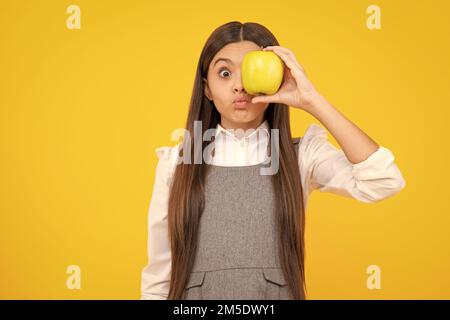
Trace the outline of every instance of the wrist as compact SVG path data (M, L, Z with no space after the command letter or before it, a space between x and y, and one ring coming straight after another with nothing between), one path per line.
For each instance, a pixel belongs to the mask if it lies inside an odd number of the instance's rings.
M312 114L317 111L317 109L321 108L327 101L326 100L321 94L316 91L309 95L309 97L307 100L308 102L304 109L308 112Z

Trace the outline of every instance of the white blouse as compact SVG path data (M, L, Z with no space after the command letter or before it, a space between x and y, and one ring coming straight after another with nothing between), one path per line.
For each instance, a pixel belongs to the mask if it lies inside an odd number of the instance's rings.
M380 201L397 193L405 187L405 181L400 171L394 162L395 158L390 150L381 146L364 161L354 164L349 161L342 150L335 147L327 140L327 131L320 126L313 123L307 129L300 141L298 159L304 198L304 205L306 209L309 194L314 190L333 193L368 203ZM169 188L169 183L177 162L181 142L175 146L164 146L156 149L158 160L152 195L148 213L148 262L142 271L141 284L141 300L167 299L169 288L171 265L171 255L167 221ZM270 139L270 129L266 119L258 128L251 133L238 137L218 124L215 140L215 152L214 157L207 157L204 161L214 165L229 166L244 166L258 164L265 160L266 154L258 151L265 150Z

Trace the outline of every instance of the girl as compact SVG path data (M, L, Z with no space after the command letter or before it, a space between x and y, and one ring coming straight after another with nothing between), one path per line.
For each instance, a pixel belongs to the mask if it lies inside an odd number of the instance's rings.
M304 69L290 50L280 46L273 34L261 24L232 21L218 28L211 34L200 55L186 127L189 137L195 137L194 122L200 121L201 136L209 129L217 129L213 140L194 144L193 139L185 139L177 145L157 148L158 163L148 218L148 263L142 272L142 299L306 299L304 260L305 209L308 197L313 190L326 191L370 203L384 199L404 189L405 181L395 163L392 152L376 143L330 104L315 88L306 75ZM246 52L262 49L272 51L281 58L285 66L284 78L281 87L274 95L254 96L247 94L242 86L240 65ZM320 121L336 139L343 150L336 149L327 139L327 132L320 125L310 124L302 138L291 138L289 106L306 111ZM206 153L204 163L180 162L181 154L184 160L213 144L213 152ZM278 170L273 175L261 175L260 170L270 157L278 159ZM278 136L278 145L269 144L275 129ZM234 129L246 130L246 135L236 134ZM243 106L235 100L248 100Z

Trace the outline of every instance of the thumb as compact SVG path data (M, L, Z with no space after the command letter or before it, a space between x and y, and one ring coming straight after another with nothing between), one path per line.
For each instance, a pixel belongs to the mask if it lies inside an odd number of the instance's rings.
M265 103L276 102L276 95L267 95L263 96L259 96L255 97L250 101L253 103Z

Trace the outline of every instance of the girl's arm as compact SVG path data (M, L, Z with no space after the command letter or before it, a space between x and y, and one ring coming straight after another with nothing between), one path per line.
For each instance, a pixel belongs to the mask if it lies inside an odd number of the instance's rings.
M405 187L405 181L395 162L395 157L389 149L381 146L366 159L356 164L349 161L343 151L335 147L327 138L327 131L317 124L310 124L301 140L298 159L304 193L304 202L306 206L308 195L316 189L322 192L328 192L352 198L366 203L377 202L393 195Z
M405 181L400 171L394 162L395 157L389 149L380 146L360 129L337 110L321 95L317 91L308 78L303 67L297 60L293 52L280 46L269 46L263 50L271 50L279 56L285 63L284 79L281 87L274 95L266 96L258 96L252 99L253 103L263 102L268 103L272 102L285 104L308 112L321 122L335 138L342 150L335 148L327 139L327 134L320 126L314 125L309 128L300 145L299 164L307 196L312 190L317 189L351 197L366 202L372 202L381 200L396 193L405 187Z
M281 87L274 95L268 96L259 96L252 99L252 103L263 102L272 102L283 103L296 108L302 109L315 117L329 130L341 147L350 162L354 163L358 163L366 159L378 149L379 145L348 119L331 105L316 89L307 76L302 65L298 61L293 52L286 48L279 46L270 46L263 49L265 51L270 50L277 54L285 63L285 69L283 82Z
M342 149L349 161L354 164L359 163L365 160L376 151L378 150L380 146L359 128L336 109L323 97L318 94L308 109L310 114L312 115L322 123L334 137Z
M168 235L168 225L167 221L169 188L168 187L168 179L171 172L172 163L171 158L171 147L162 147L155 150L159 159L157 166L151 201L148 213L148 263L142 271L141 278L141 300L163 300L167 299L170 283L171 261L171 254L170 243Z

